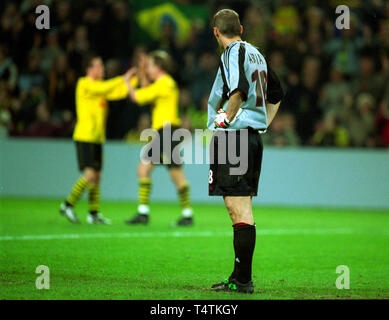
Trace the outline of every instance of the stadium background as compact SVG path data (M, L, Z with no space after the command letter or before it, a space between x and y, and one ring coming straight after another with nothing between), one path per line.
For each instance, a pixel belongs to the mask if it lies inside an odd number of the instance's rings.
M318 146L389 147L389 141L389 39L389 5L387 1L290 1L177 1L169 2L160 0L142 1L112 0L54 1L25 0L21 1L2 1L0 5L1 18L0 35L0 72L1 130L12 136L51 137L71 137L74 120L74 89L77 78L82 74L81 62L84 55L91 50L101 55L105 59L107 77L118 75L132 65L137 51L161 48L171 52L177 66L175 74L181 89L180 106L185 128L201 128L205 126L207 99L217 69L218 53L210 25L211 16L219 7L232 5L238 12L245 29L244 39L259 47L281 79L283 87L287 93L271 131L265 138L265 144L280 146L314 145ZM138 132L149 124L149 110L134 109L127 100L111 104L107 131L108 139L138 140ZM51 6L51 30L36 30L35 25L35 7L42 3ZM351 29L338 31L335 26L335 7L340 4L348 5L351 10Z
M194 299L230 299L230 296L209 294L204 288L231 267L225 257L233 256L226 244L230 239L230 224L221 200L207 197L208 165L187 165L184 170L191 182L196 224L192 229L176 232L167 227L180 213L174 189L164 168L159 168L152 174L155 182L152 195L152 223L147 229L130 230L122 223L136 208L136 167L139 157L139 133L150 125L150 108L138 108L126 100L110 103L102 187L102 212L113 220L113 225L105 229L84 224L76 229L58 215L58 205L78 175L74 144L70 141L75 120L74 92L76 80L82 73L80 61L88 51L100 53L106 64L106 78L120 74L133 64L138 51L161 48L170 52L176 63L175 77L181 88L180 107L184 128L205 128L207 100L217 67L218 50L209 26L212 15L218 8L229 7L239 12L244 29L243 38L259 47L281 79L286 95L278 114L264 138L265 150L259 197L254 199L259 243L255 256L254 279L263 290L256 293L252 298L389 298L387 231L389 227L389 80L389 3L385 1L165 1L160 0L50 1L21 0L0 2L0 284L0 298ZM44 292L35 289L33 272L38 264L48 264L57 276L50 291ZM334 288L334 269L339 264L351 265L354 291L340 291ZM335 6L348 5L351 10L351 29L340 31L335 28ZM50 30L36 30L35 6L46 3L50 8ZM86 201L77 208L82 220L86 211Z
M13 196L63 197L78 172L71 137L75 121L74 95L77 78L83 74L81 65L83 56L91 51L100 54L105 61L107 78L121 74L134 64L139 52L160 49L167 50L174 58L176 68L174 74L180 86L180 112L185 129L206 128L208 97L217 68L219 52L209 25L214 12L224 6L231 6L239 12L244 26L244 39L258 46L279 75L286 94L270 130L263 138L266 146L261 188L261 197L254 200L259 204L312 205L389 208L387 193L389 181L387 168L389 139L389 4L384 1L315 1L268 1L196 2L155 0L151 1L114 0L110 1L25 1L1 2L0 53L0 128L2 140L2 195ZM126 99L109 103L105 165L102 198L136 200L136 164L140 150L139 133L150 126L150 107L139 108ZM194 165L184 168L193 182L192 194L195 201L217 201L208 197L206 187L207 166ZM335 7L342 3L351 8L351 27L348 31L335 29ZM51 30L38 30L35 26L35 7L40 4L49 4ZM152 196L157 200L175 201L175 191L169 181L163 190L154 189ZM156 181L166 181L166 171L159 168L155 173ZM26 137L35 139L23 142Z

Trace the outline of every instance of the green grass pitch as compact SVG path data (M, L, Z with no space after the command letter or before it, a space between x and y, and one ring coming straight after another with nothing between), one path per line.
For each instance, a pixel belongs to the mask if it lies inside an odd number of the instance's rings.
M136 211L136 203L104 202L101 211L113 221L113 225L89 225L85 223L87 203L82 201L76 208L82 225L72 225L58 213L59 200L3 199L0 204L0 299L236 299L389 299L389 212L382 211L296 208L254 207L254 214L257 227L257 241L254 256L253 279L256 293L249 295L211 292L208 287L215 282L223 280L231 272L233 261L232 230L230 221L220 199L220 205L194 204L196 225L192 227L174 228L169 224L180 216L179 204L154 203L151 207L151 220L149 226L127 226L122 222ZM50 270L50 290L38 290L35 286L37 265L47 265ZM350 290L338 290L334 284L338 275L335 271L338 265L347 265L350 270Z

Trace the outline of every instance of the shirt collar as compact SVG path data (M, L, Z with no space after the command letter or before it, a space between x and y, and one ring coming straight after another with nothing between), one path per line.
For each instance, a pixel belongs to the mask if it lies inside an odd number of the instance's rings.
M226 50L232 45L238 42L242 42L242 43L246 41L241 40L237 40L232 42L226 47L225 51Z

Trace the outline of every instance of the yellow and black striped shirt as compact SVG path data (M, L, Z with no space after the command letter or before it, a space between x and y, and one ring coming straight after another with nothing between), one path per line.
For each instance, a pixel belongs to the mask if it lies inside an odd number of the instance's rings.
M128 88L122 76L120 76L107 80L94 80L88 77L83 77L79 78L76 88L76 107L77 121L73 135L73 139L77 141L93 143L103 143L105 139L106 121L108 112L107 107L107 101L124 99L128 94Z
M153 104L152 113L152 128L159 131L163 126L164 122L170 122L172 126L180 126L180 121L178 112L179 95L179 91L176 83L170 75L165 74L150 85L135 90L135 100L140 105Z

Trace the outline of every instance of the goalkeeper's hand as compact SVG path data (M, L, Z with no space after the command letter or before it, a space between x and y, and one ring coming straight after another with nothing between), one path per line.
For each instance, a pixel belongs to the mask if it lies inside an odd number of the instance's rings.
M228 128L230 124L230 123L227 118L227 112L221 111L219 109L218 113L215 118L214 123L214 128Z

